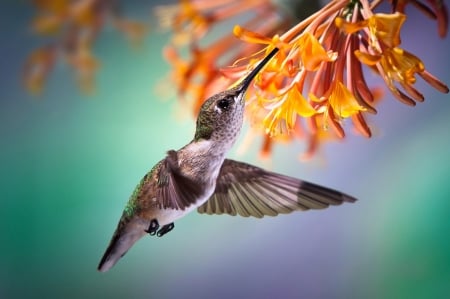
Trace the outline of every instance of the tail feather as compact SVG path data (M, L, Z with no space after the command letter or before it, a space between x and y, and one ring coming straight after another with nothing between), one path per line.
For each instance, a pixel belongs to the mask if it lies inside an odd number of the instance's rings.
M146 234L145 227L141 223L137 223L134 221L127 223L120 222L111 240L109 245L104 254L99 264L97 269L101 272L105 272L114 266L121 257L125 255L128 250L133 246L133 244Z

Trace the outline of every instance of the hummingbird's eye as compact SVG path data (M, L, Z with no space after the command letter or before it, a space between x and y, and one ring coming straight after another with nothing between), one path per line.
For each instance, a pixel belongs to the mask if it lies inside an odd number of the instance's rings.
M217 102L217 107L221 109L222 110L228 110L229 107L230 109L230 101L227 99L222 99Z
M217 102L217 107L221 109L222 110L228 110L228 109L230 106L230 100L228 99L222 99Z

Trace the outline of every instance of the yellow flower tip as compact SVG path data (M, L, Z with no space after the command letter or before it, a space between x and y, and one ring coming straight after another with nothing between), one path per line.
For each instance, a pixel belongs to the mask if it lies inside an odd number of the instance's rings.
M59 16L51 15L46 15L42 16L39 16L34 19L31 26L32 30L38 34L47 35L52 35L56 34L60 31L61 27L62 20Z
M297 114L303 117L310 117L317 113L317 112L298 90L297 86L295 86L289 91L288 96L290 101L293 109L296 113Z
M272 137L283 135L281 134L288 135L294 131L296 126L296 122L299 117L308 118L318 113L307 100L303 96L298 89L297 85L294 85L285 93L277 98L268 100L264 99L262 103L266 103L265 109L269 110L269 111L262 121L263 126L266 134Z
M400 29L406 19L405 15L398 12L390 14L378 13L365 20L354 22L347 21L340 17L335 18L335 25L342 31L348 34L352 34L366 27L370 30L372 41L380 40L387 46L392 48L397 46L401 43L400 36Z
M337 115L342 118L347 118L358 113L360 111L366 111L366 108L360 105L353 94L350 91L342 82L336 81L331 87L332 89L328 101L331 107L336 114Z
M238 25L235 25L233 29L233 33L235 36L243 41L251 43L262 44L272 44L273 40L269 38L255 32L250 31L243 28Z
M70 4L69 1L65 0L36 0L32 2L35 5L41 10L46 11L50 13L56 14L60 14L67 10Z
M349 22L340 17L336 17L334 21L336 26L337 27L342 31L348 34L352 34L364 28L365 27L367 27L368 21L366 20L361 21L357 22Z
M345 20L344 19L340 17L336 17L334 21L335 22L335 26L341 29L345 23Z
M272 136L272 133L271 128L266 127L265 130L265 134L269 136ZM267 121L263 122L266 123L266 122Z
M308 32L303 34L296 43L299 48L301 55L301 59L302 63L307 71L316 71L319 67L322 62L331 62L337 59L337 53L330 51L326 51L324 48L314 35Z
M233 33L236 37L241 38L241 35L242 37L244 31L241 26L237 25L235 25L233 29Z
M326 100L326 98L322 97L320 97L320 98L313 94L314 93L309 93L308 96L308 98L312 101L316 103L318 103L322 102ZM321 113L321 111L317 111L320 113Z
M369 19L369 26L372 32L374 32L377 36L380 39L389 47L394 47L398 46L401 42L400 37L400 30L402 26L406 19L406 15L398 12L394 12L396 13L388 14L380 13L376 14Z
M269 112L263 120L263 126L265 129L265 134L270 136L271 137L275 136L278 132L276 131L278 124L279 126L280 119L280 115L281 111L279 108L275 108Z
M416 82L415 74L422 75L425 71L425 67L422 61L418 57L411 53L400 48L396 47L394 48L387 48L382 53L375 55L370 54L357 50L354 52L356 57L363 63L372 67L376 66L376 69L382 69L382 76L391 91L395 94L397 94L396 88L393 82L397 82L405 86L413 86ZM410 90L416 99L420 101L422 97L419 93L415 92L410 87ZM429 82L433 86L437 85L439 90L441 88L434 79ZM401 96L397 96L404 102L405 97ZM411 103L407 98L406 102Z
M380 55L368 54L370 53L363 52L359 50L355 50L354 54L360 62L365 64L369 66L373 66L377 64L381 60L382 56Z
M380 63L383 69L391 79L404 84L414 84L416 81L415 74L423 72L426 69L423 63L418 57L411 53L400 48L394 48L392 49L388 49L384 52Z

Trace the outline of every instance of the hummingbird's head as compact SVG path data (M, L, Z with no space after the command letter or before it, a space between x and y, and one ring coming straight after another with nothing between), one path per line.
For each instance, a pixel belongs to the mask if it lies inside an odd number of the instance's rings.
M236 140L242 126L245 103L244 99L245 93L253 79L267 62L277 53L278 49L275 48L237 85L230 89L226 90L214 95L204 102L200 110L197 120L197 124L195 136L196 141L201 139L217 141L231 146Z
M235 88L233 88L219 93L209 98L202 106L197 119L197 124L195 136L195 140L201 139L228 142L233 142L236 138L240 130L242 123L245 103L243 98L245 93Z

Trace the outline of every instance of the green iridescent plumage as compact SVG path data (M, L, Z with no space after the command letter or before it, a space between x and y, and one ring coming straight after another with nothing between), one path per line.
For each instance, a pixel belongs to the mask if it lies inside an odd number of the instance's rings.
M156 171L159 166L161 162L159 162L145 175L137 185L134 190L130 197L130 198L124 209L124 214L126 217L130 217L136 213L136 210L138 206L137 201L138 198L142 190L142 188L148 180L149 180L154 176L154 172Z

